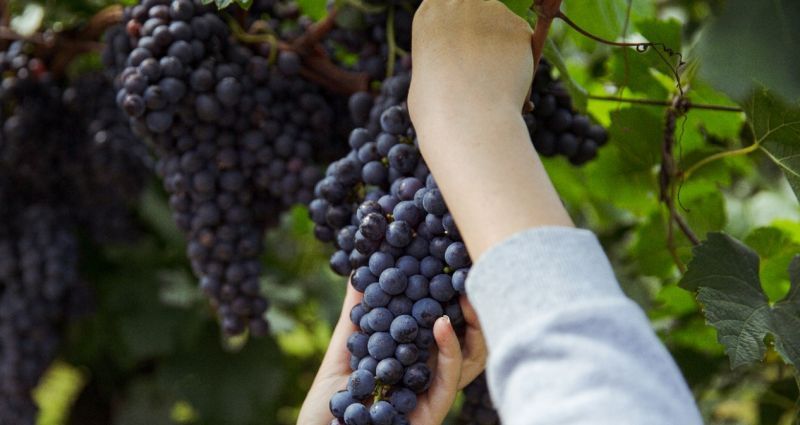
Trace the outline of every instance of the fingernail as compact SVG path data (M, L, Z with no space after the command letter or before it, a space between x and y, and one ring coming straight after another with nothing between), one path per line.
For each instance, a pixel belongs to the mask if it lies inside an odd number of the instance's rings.
M442 317L448 325L449 326L451 326L451 322L449 316L445 315L443 316Z

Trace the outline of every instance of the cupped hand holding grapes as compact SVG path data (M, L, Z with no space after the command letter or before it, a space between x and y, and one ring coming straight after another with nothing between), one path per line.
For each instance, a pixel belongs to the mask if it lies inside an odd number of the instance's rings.
M486 356L486 348L475 313L464 296L461 303L466 323L466 331L460 343L448 319L443 317L436 321L432 331L439 351L431 356L429 361L433 374L431 386L426 393L418 395L417 406L409 416L410 423L417 425L441 425L455 398L457 391L468 384L484 370ZM342 311L332 336L328 350L300 411L297 424L302 425L330 425L334 418L329 409L329 401L332 395L346 387L351 373L347 340L357 329L351 322L349 316L350 310L362 300L363 296L349 284Z

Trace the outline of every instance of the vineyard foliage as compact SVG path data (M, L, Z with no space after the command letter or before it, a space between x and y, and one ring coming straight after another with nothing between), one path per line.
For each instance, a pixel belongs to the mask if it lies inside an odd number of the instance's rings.
M797 370L800 354L800 56L793 54L800 39L800 4L791 0L752 2L741 0L563 0L562 11L580 30L557 18L546 43L544 57L577 111L607 129L608 140L591 160L554 156L543 161L575 223L596 232L611 260L624 291L645 310L688 381L707 424L792 424L800 414ZM188 258L185 231L174 224L169 192L154 171L133 209L136 237L124 243L78 233L80 280L91 288L93 310L69 322L57 357L34 392L40 424L292 424L324 354L343 299L346 281L329 267L333 248L318 241L308 207L282 204L279 222L268 230L258 260L260 293L269 296L267 337L224 336L216 312L197 283L196 268ZM23 36L75 31L115 0L8 1L9 27ZM359 15L377 6L363 0L298 0L299 10L312 20L324 19L331 7L337 9L336 25L349 30L371 25ZM105 67L97 50L75 57L63 71L71 80ZM537 18L528 1L506 0L508 7L535 25ZM334 51L341 66L358 64L358 54ZM212 0L217 7L250 7L250 0ZM610 46L586 36L582 31L610 41L639 43L631 47ZM466 394L459 398L450 419L455 424ZM395 48L397 70L407 52ZM347 152L347 132L335 136ZM280 36L296 30L287 23ZM372 74L373 89L379 93L378 79Z

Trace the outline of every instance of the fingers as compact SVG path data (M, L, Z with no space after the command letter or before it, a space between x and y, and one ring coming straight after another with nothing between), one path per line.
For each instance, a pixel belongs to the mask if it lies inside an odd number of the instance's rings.
M488 354L484 338L480 326L477 315L466 297L461 297L460 303L466 324L466 331L464 335L463 362L461 377L459 384L459 388L463 388L475 379L485 368L486 361Z
M431 406L446 406L442 413L440 420L443 420L446 415L447 411L454 401L458 388L463 360L460 344L448 316L443 316L435 322L433 329L434 337L438 347L436 366L432 383L428 396Z
M320 374L347 374L350 372L349 363L349 353L346 347L347 340L353 332L355 332L359 329L350 321L350 312L354 306L360 303L363 295L354 289L348 282L346 293L341 313L331 338L327 352L320 368Z
M343 388L347 382L347 378L350 373L349 362L350 354L346 347L347 340L351 334L357 330L356 326L351 322L349 317L351 309L361 301L363 294L359 293L348 283L341 314L335 328L327 351L301 409L297 424L328 424L333 417L328 410L328 401L333 393Z

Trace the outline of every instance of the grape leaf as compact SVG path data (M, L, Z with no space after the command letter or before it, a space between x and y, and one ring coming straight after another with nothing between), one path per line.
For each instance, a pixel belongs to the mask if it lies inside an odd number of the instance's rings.
M527 18L532 2L533 1L527 0L502 0L501 2L504 4L513 12L524 19Z
M683 288L697 293L697 299L702 305L708 323L717 329L719 342L724 345L733 368L759 361L764 356L766 349L764 340L771 326L770 307L766 296L760 287L759 270L759 258L757 254L737 240L722 233L711 233L706 241L693 249L694 257L679 284Z
M680 52L682 47L681 32L683 28L681 23L676 19L662 20L654 18L650 18L642 20L636 21L636 26L641 34L649 41L653 43L659 43L676 52Z
M746 98L754 83L761 84L775 90L788 99L797 99L800 95L800 56L793 54L800 40L800 28L797 24L800 19L800 2L794 0L751 1L747 0L729 0L726 5L725 11L705 29L704 35L697 47L697 53L702 63L701 72L710 82L733 97L739 99Z
M789 271L791 286L789 294L781 301L775 304L773 311L774 318L773 323L776 336L775 345L776 349L781 356L790 363L794 365L800 365L800 255L796 255L789 266Z
M585 30L600 37L613 40L622 34L627 19L628 1L624 0L597 1L591 0L570 0L563 3L562 8L567 15L578 25ZM653 15L653 5L649 2L632 2L630 18L634 20ZM629 24L628 35L632 32ZM575 33L577 37L585 37Z
M323 18L327 13L327 2L318 0L298 0L297 3L302 13L310 17L315 20L319 20ZM347 7L340 7L339 10L347 9Z
M763 358L766 351L765 337L771 333L775 341L775 349L787 363L794 365L800 364L800 255L796 255L789 267L791 289L783 300L771 306L763 290L760 277L760 258L755 251L732 237L721 233L710 233L708 239L693 249L694 257L689 264L688 270L679 283L682 288L696 292L697 299L702 305L707 322L717 330L719 342L724 346L733 368L757 362Z
M756 89L744 106L748 121L754 133L754 137L761 145L762 151L782 169L796 196L800 199L800 104L790 105L779 98L771 91L762 87Z

